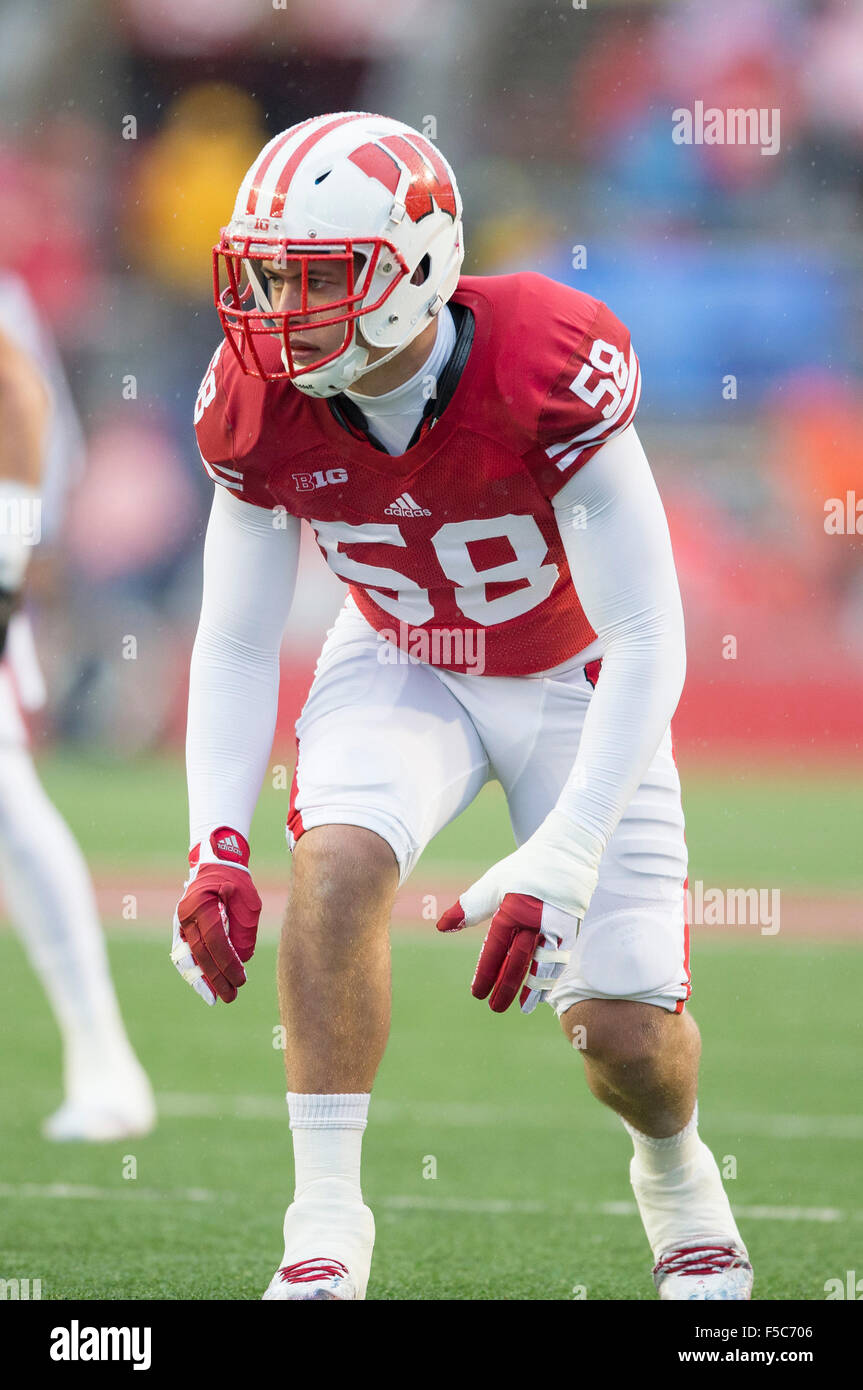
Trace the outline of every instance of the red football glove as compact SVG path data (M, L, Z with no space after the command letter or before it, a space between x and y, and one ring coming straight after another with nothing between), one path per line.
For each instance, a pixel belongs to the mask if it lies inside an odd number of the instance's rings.
M253 955L262 904L248 871L249 845L243 836L229 827L219 827L191 851L189 858L192 871L174 917L174 943L171 956L179 971L208 1004L215 1004L217 996L227 1003L236 999L238 988L247 981L243 964Z
M521 989L523 1004L530 990L522 987L540 942L543 902L532 896L516 893L507 893L493 917L480 954L471 987L472 995L480 1000L489 997L489 1005L494 1012L502 1012L509 1008ZM444 913L437 925L442 932L460 930L464 927L464 912L457 903Z
M596 884L603 842L555 808L519 848L489 869L440 918L436 927L446 933L491 920L472 983L473 996L488 999L492 1011L505 1012L521 989L520 1005L523 1012L530 1014L542 998L547 997L565 969Z

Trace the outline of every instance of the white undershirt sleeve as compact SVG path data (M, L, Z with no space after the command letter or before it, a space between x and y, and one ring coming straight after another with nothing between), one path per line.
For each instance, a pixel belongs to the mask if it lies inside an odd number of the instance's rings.
M251 506L217 485L205 540L202 610L191 662L186 751L191 846L216 826L228 825L247 836L272 747L278 706L280 644L292 602L300 544L300 519Z
M646 457L632 425L608 443L556 494L553 504L576 591L602 650L602 669L584 723L577 759L556 808L602 841L603 849L648 769L681 696L685 672L685 641L682 606L664 509Z

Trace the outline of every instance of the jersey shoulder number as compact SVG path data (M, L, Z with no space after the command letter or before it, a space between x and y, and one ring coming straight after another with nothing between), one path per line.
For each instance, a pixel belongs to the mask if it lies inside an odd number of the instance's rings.
M546 496L551 498L608 440L624 431L634 419L641 391L640 367L628 330L603 302L590 301L596 310L588 326L579 330L577 343L568 334L565 323L555 322L560 368L541 405L537 426L537 447L530 459L531 471Z

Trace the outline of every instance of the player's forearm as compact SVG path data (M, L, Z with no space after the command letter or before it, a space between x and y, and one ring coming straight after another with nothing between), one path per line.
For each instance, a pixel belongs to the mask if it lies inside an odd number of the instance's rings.
M277 712L279 677L279 653L251 653L232 646L219 631L202 625L198 630L190 670L189 712L186 743L186 758L190 822L190 844L196 844L213 825L228 825L247 837L272 746Z
M559 799L557 808L595 833L606 844L652 762L677 705L683 685L685 662L682 630L675 633L670 614L656 614L639 634L622 635L608 645L602 666L602 672L586 716L576 762Z
M603 667L585 720L577 759L558 802L558 809L606 843L653 760L680 698L685 674L685 640L682 607L664 511L641 446L632 428L597 454L554 503L576 590L603 647Z
M245 505L217 488L205 545L203 606L191 663L186 752L191 844L197 843L212 826L227 825L247 836L270 754L276 722L279 682L279 648L293 593L299 544L299 526L286 530L273 528L271 514Z

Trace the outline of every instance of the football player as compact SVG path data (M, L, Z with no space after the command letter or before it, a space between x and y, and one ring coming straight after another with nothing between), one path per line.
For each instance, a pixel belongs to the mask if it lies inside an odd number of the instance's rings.
M353 112L317 116L274 137L247 173L214 257L216 305L225 335L205 374L194 412L200 451L215 488L205 547L203 607L191 667L187 752L192 868L175 919L173 961L205 1001L231 1003L246 980L261 905L250 874L249 825L272 745L278 694L280 640L293 595L302 522L349 593L323 648L297 730L298 753L287 826L295 866L277 965L297 1184L285 1218L283 1260L263 1297L274 1300L364 1298L375 1230L359 1184L361 1139L390 1021L388 925L393 898L430 840L494 778L504 787L517 845L443 912L437 927L448 932L490 921L471 988L497 1012L547 1000L582 1057L590 1090L619 1115L634 1143L631 1176L662 1299L749 1298L753 1273L711 1153L697 1133L699 1032L685 1005L690 993L684 825L669 725L682 688L685 660L682 610L664 511L633 423L640 392L639 364L626 329L603 302L534 274L463 278L462 200L451 168L430 140L395 119Z
M43 1124L43 1134L54 1141L106 1141L149 1133L156 1121L152 1090L127 1037L112 984L92 884L80 847L41 785L31 757L23 712L44 704L45 692L29 622L20 607L26 572L35 544L56 534L61 503L79 447L79 428L60 363L22 282L8 274L0 277L0 856L0 871L8 912L50 1001L62 1036L64 1100Z

